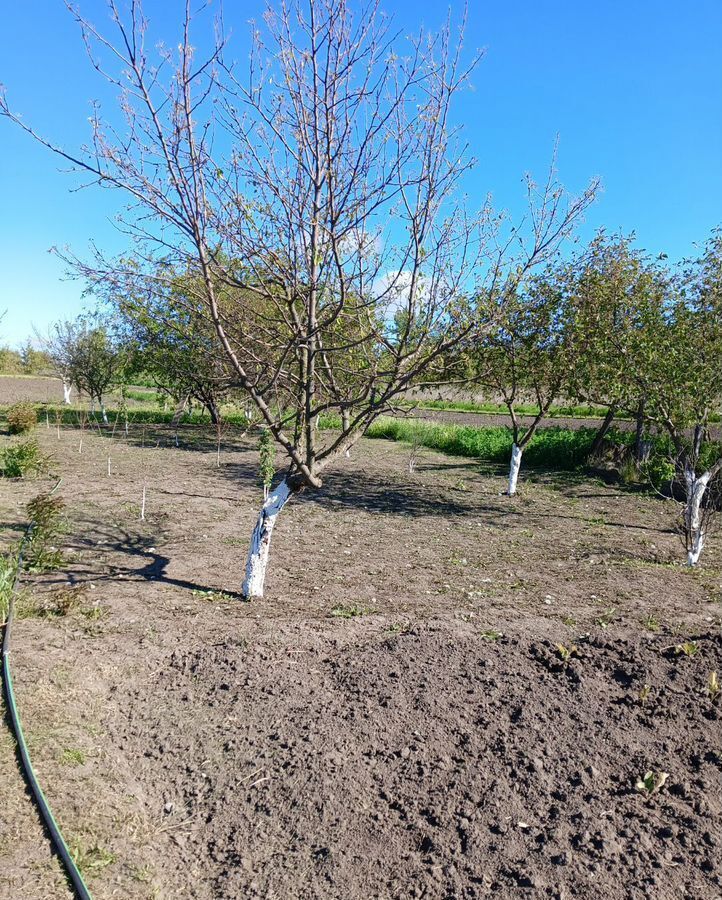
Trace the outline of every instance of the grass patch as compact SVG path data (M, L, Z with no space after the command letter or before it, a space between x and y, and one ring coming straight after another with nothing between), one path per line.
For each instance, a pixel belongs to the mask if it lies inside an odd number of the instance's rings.
M366 610L362 607L356 604L351 604L347 605L338 605L332 608L331 612L331 616L339 618L349 619L362 616L365 614Z
M97 844L90 846L85 846L76 841L71 848L71 855L76 865L83 876L93 876L99 874L104 869L115 862L116 858L115 854L103 847Z
M421 400L416 403L409 404L410 407L437 410L508 416L508 410L506 406L498 403L451 400ZM607 413L607 408L590 405L560 405L551 407L546 416L552 418L557 417L580 418L604 418ZM515 407L517 414L524 416L536 416L539 411L539 406L532 404L522 404ZM618 414L616 418L621 419L630 418L623 414Z
M85 755L81 750L72 748L65 748L60 755L60 763L67 766L76 767L85 764Z
M452 455L480 459L500 464L507 464L511 455L512 435L506 427L479 427L465 426L452 423L437 423L418 420L381 417L372 424L366 433L366 437L388 439L422 446ZM575 430L553 426L539 430L525 450L523 460L524 465L566 470L574 469L585 463L596 433L595 429L581 429Z

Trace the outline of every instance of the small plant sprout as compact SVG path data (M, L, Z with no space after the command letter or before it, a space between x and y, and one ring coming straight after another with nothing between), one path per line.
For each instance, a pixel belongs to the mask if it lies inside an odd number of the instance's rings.
M596 620L596 624L602 628L606 628L615 621L616 607L610 607L604 611Z
M659 772L647 771L642 778L636 782L636 790L650 797L655 793L661 790L669 777L669 773L665 772Z
M408 471L409 475L413 475L415 473L420 457L420 450L422 446L422 438L421 433L418 429L413 432L411 439L408 463Z
M641 706L644 707L651 693L651 685L645 683L640 690L638 695Z
M268 498L270 489L275 473L275 443L272 435L269 429L265 428L261 432L259 444L259 473L264 493L264 503Z
M674 651L677 656L683 655L692 658L696 657L699 651L699 646L696 640L689 640L675 646Z
M717 671L712 671L708 677L707 690L712 703L716 702L722 692L722 687L720 684Z
M481 637L485 640L491 642L495 642L503 637L503 633L494 629L488 629L481 632Z
M410 632L413 626L409 620L404 622L395 622L388 627L386 633L390 635L395 635L406 634Z
M653 614L649 614L642 620L642 624L644 628L652 632L657 632L660 628L660 622L658 618Z
M576 645L572 644L568 647L562 644L556 644L556 650L560 658L565 666L568 665L572 658L580 656Z

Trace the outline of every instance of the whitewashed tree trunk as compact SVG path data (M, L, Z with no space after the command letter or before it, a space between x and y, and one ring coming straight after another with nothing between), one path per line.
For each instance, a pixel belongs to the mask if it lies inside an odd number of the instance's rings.
M509 476L507 495L514 496L516 492L518 479L522 457L523 449L513 442Z
M103 402L101 400L100 406L102 418L105 425L109 424L107 413L107 411Z
M276 519L281 510L290 497L292 492L287 480L283 480L264 502L252 535L242 587L242 594L246 599L259 598L263 596L265 577L269 557L272 533Z
M687 533L687 543L688 547L687 560L687 565L691 567L697 564L704 546L706 537L702 507L702 502L710 480L710 471L698 477L691 473L686 473L687 497L684 516Z
M71 397L72 385L63 379L63 389L64 403L69 406L71 402Z

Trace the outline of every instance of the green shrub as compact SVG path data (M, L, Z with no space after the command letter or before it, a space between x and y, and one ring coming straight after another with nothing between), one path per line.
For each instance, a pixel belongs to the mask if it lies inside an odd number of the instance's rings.
M35 440L29 440L22 443L9 446L0 451L0 473L3 477L12 478L19 478L28 475L37 475L48 471L48 457L42 453Z
M24 434L30 432L37 424L37 414L35 408L31 405L22 401L10 407L7 412L7 421L10 434Z
M7 555L0 555L0 624L6 620L17 568L17 561L15 556Z
M24 556L24 569L35 572L44 572L59 568L63 563L63 554L54 544L67 527L63 513L65 506L63 499L49 494L41 494L29 501L26 507L28 516L32 523L32 528Z
M666 456L654 454L642 467L642 471L647 480L658 490L669 486L676 476L676 468L673 460Z

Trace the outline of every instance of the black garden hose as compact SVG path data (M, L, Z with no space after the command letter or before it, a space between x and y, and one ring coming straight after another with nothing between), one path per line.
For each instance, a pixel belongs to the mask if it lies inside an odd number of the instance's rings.
M22 539L17 557L16 566L10 589L7 614L2 645L2 675L4 694L11 726L18 747L24 777L32 793L54 850L60 858L78 900L93 900L79 870L71 855L35 774L29 754L14 695L12 678L9 661L15 597L15 588L22 563L22 557L25 546L33 531L34 523L31 522ZM50 493L54 492L60 484L60 479Z

